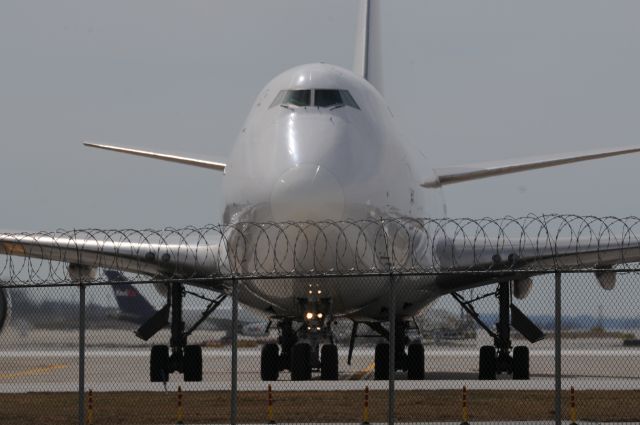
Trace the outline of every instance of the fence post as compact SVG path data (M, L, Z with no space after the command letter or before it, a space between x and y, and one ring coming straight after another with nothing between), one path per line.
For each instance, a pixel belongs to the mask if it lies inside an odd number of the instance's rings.
M78 374L79 372L78 401L78 421L79 425L83 425L85 421L85 342L86 320L86 299L85 295L86 287L82 280L79 284L79 292L80 290L79 299L79 367Z
M555 337L555 399L555 421L556 425L561 425L562 415L561 392L562 388L561 377L561 328L562 324L561 319L561 273L556 271L555 276L555 321L554 325Z
M237 333L238 327L238 302L237 295L238 297L237 279L233 277L232 282L232 347L231 360L232 366L231 389L231 416L230 421L231 425L235 425L237 422L237 390L238 392L237 383L238 361L237 351L238 349L237 339L238 337Z
M396 317L396 291L395 278L393 273L390 273L389 278L390 289L389 314L389 371L388 394L388 424L393 425L395 422L395 361Z

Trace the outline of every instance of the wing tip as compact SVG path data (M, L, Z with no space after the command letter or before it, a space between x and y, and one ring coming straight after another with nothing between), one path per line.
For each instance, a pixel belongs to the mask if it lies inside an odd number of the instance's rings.
M83 146L97 148L102 148L106 145L102 145L94 142L88 141L83 141L82 144Z
M421 187L426 188L440 188L442 185L440 179L437 177L430 179L420 184Z
M85 146L132 155L161 160L204 168L211 169L218 171L226 172L227 163L186 157L143 150L116 146L99 144L91 142L85 141L81 144Z

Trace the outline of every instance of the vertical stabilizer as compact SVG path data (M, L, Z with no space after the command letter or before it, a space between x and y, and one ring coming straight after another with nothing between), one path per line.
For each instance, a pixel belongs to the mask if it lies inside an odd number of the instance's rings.
M112 270L104 270L104 272L110 282L116 282L111 284L122 318L140 324L144 322L156 313L156 310L148 301L134 286L129 283L127 278L121 272Z
M381 16L380 12L381 0L361 0L356 38L356 47L354 61L354 71L366 79L382 93L382 71L381 48Z

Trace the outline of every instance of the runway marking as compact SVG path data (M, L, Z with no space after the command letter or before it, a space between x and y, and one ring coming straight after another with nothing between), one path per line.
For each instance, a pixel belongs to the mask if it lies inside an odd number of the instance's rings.
M6 373L0 374L0 379L8 379L46 374L46 373L62 369L67 368L67 365L63 364L55 364L44 367L33 368L22 371L10 373Z
M357 372L356 372L350 376L349 380L360 380L364 378L367 375L374 371L375 366L375 362L371 362L368 366L361 370Z

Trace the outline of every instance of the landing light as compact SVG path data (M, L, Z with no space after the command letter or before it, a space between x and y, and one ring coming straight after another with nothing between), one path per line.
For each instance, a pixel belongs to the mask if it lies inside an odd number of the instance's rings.
M314 316L315 315L311 312L307 312L305 316L307 320L312 320Z
M322 319L323 317L323 315L320 311L318 314L317 312L317 317L318 319Z

